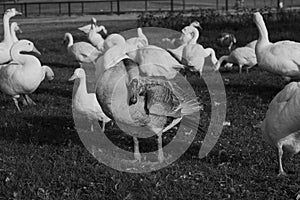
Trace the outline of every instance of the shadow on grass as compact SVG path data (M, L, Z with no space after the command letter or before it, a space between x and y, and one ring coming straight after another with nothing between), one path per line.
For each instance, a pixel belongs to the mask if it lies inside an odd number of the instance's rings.
M8 124L0 129L1 135L5 140L11 141L15 141L19 143L28 144L45 145L43 144L52 145L67 145L70 143L81 144L81 142L76 131L73 127L74 126L72 116L24 116L18 125Z

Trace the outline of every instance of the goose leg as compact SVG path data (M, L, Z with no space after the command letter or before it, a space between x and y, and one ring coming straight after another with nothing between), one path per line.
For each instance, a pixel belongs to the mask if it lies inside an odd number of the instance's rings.
M278 142L278 147L277 145L278 151L278 158L279 168L279 172L278 176L285 176L287 175L283 168L282 163L283 150L282 147L283 146L282 143Z
M28 106L28 104L24 95L20 96L22 97L22 102L24 106Z
M36 103L27 95L25 95L26 100L29 105L36 105Z
M105 124L106 124L103 119L102 124L102 129L103 133L105 130Z
M135 137L133 137L134 143L134 156L135 160L138 160L136 161L141 162L141 155L139 151L139 143L137 138Z
M162 145L162 134L163 132L162 131L157 134L158 138L158 160L161 164L164 160L164 157Z
M242 71L242 65L239 65L239 72L241 75Z
M18 104L18 100L16 99L19 97L13 97L13 99L14 103L17 108L20 113L21 111L21 110Z

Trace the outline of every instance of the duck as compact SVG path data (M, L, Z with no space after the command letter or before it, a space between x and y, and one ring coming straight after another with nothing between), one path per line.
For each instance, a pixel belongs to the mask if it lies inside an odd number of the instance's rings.
M96 18L92 17L91 19L95 25L95 29L96 33L100 33L98 32L103 31L104 34L107 34L107 28L106 30L105 26L101 25L99 26L98 27ZM78 30L79 30L87 34L88 34L91 28L91 24L89 24L78 28Z
M88 39L92 45L96 47L99 51L102 51L103 50L103 46L104 40L102 36L98 33L97 34L96 25L96 20L93 16L91 19L91 24L90 29L88 33Z
M266 115L261 125L263 139L267 142L273 147L277 148L278 155L278 159L279 171L278 176L286 176L287 174L283 168L282 159L283 155L283 151L287 151L290 155L297 154L300 150L300 86L300 82L291 82L282 89L273 99L269 105L267 110Z
M10 50L13 44L13 41L11 37L10 27L9 23L10 19L11 18L17 15L21 15L22 13L18 11L14 8L10 8L12 9L7 9L5 13L4 14L3 19L4 37L4 38L0 44L0 64L8 63L8 62L12 60L10 53Z
M89 43L85 42L78 42L74 43L72 34L67 32L64 36L64 41L68 41L67 49L69 54L73 56L75 59L75 60L79 62L80 68L82 65L82 63L92 63L103 53L100 51L98 51L98 49Z
M140 72L139 65L129 58L125 58L114 66L104 71L104 73L97 83L96 90L96 97L105 114L116 122L121 127L130 132L133 137L134 147L134 152L133 154L135 161L141 162L141 155L139 149L139 144L138 137L148 137L156 134L158 141L158 162L162 163L165 159L162 147L162 133L170 129L180 122L184 116L188 116L197 113L200 109L200 104L187 88L183 88L173 79L167 80L161 76L149 76ZM197 131L198 126L191 123ZM169 125L166 121L171 120ZM132 101L135 97L137 101ZM134 85L138 87L130 87ZM135 94L138 90L138 95ZM195 115L200 116L199 113Z
M222 33L218 36L216 40L217 40L217 44L221 47L227 47L228 51L231 52L233 47L237 42L236 37L231 33L224 32Z
M269 42L268 31L262 16L259 12L253 13L253 19L255 24L258 29L259 35L255 49L255 53L257 58L258 66L269 72L285 77L295 80L300 80L300 43L292 41L284 40L286 41L280 41L273 43Z
M94 132L94 128L93 125L92 120L98 120L102 122L102 130L104 133L105 129L105 124L111 121L111 119L106 116L103 112L96 98L96 94L94 93L89 93L87 92L86 79L86 75L84 69L80 68L76 68L78 69L75 69L74 73L69 79L69 81L72 81L76 79L79 79L79 85L76 91L75 92L73 99L73 108L79 113L86 116L90 122L91 126L91 131Z
M42 67L39 59L32 55L21 54L20 52L35 52L39 55L41 53L37 50L32 42L28 40L21 40L12 45L11 52L12 62L0 66L0 90L4 93L12 96L15 105L20 112L21 110L18 104L18 99L21 95L25 95L26 101L30 104L35 104L33 100L29 98L28 94L33 93L44 79L48 71L54 72L48 67ZM48 76L52 77L51 75Z
M248 66L247 68L247 72L248 74L248 70L257 64L257 61L255 51L253 48L247 47L241 47L234 49L229 55L225 55L220 58L217 62L215 66L215 70L218 71L223 61L225 61L229 63L236 64L239 66L239 73L242 73L242 67L244 66Z

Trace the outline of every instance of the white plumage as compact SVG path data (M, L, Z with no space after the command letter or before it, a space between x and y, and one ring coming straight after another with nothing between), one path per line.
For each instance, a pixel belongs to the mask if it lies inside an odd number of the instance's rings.
M10 53L10 50L13 44L13 40L11 36L11 34L9 22L10 18L16 16L16 15L20 15L23 14L19 12L14 8L10 9L9 9L4 13L3 20L4 33L4 37L3 41L0 44L0 64L6 63L12 60Z
M104 40L102 36L97 32L96 25L96 19L94 18L91 19L91 24L90 29L88 33L88 39L94 47L95 46L99 51L103 51L103 46Z
M11 49L11 53L13 61L8 64L0 65L0 89L2 92L12 96L16 106L20 112L18 104L17 98L24 94L26 98L26 100L30 105L35 103L26 95L32 93L33 93L44 79L46 73L47 77L49 76L53 78L53 72L48 66L42 67L40 61L34 56L30 55L20 54L21 51L30 52L35 52L39 53L39 51L35 48L33 43L27 40L21 40L16 42Z
M215 70L219 70L220 67L223 61L225 61L229 63L236 64L239 66L239 73L243 72L242 71L242 67L244 66L248 66L247 68L247 72L248 74L248 70L257 64L257 58L256 60L255 50L249 47L240 47L235 49L228 55L224 56L223 56L220 58L216 64Z
M295 42L291 41L281 41L274 43L269 43L268 32L262 16L259 12L255 12L253 16L254 16L254 21L258 29L259 33L259 38L256 45L255 50L256 55L258 63L258 66L272 73L298 80L300 79L300 43Z
M278 150L279 175L286 175L282 165L283 148L290 153L295 154L300 151L300 82L293 82L288 85L274 97L270 104L264 120L261 127L264 139L273 146L275 146Z
M64 40L65 42L68 38L68 42L67 49L69 54L72 55L79 63L81 67L82 62L83 63L90 63L95 62L96 59L101 55L101 51L98 51L98 49L89 43L85 42L80 42L74 43L73 40L71 33L65 33Z
M112 120L106 116L103 112L96 98L96 97L95 93L88 93L87 91L86 80L86 76L85 71L81 68L77 68L74 72L74 74L70 77L69 81L79 78L79 85L74 95L73 100L73 108L78 112L83 115L84 115L88 118L91 123L91 131L93 132L94 130L92 120L97 120L102 121L102 131L105 131L105 124L110 121Z

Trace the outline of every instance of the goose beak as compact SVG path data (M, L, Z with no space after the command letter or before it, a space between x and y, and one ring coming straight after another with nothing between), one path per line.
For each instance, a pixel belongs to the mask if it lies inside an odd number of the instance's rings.
M16 30L20 33L24 32L19 28Z
M72 81L76 79L77 77L76 73L75 75L74 73L68 80L68 81Z
M38 54L39 55L41 55L40 51L37 50L36 47L33 47L32 53L33 52L34 52Z
M15 10L15 14L18 15L22 15L22 12L16 11Z

